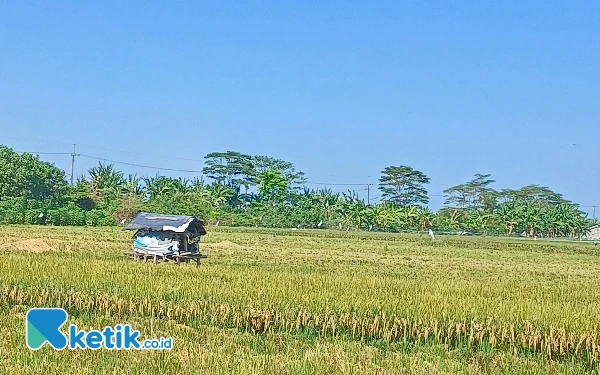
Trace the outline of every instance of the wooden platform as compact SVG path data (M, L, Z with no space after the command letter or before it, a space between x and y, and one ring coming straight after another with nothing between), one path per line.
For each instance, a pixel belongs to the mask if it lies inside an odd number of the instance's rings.
M147 254L136 252L124 252L124 255L126 255L130 258L136 261L142 261L146 262L151 259L155 264L161 261L165 262L172 262L178 265L181 263L190 263L191 261L195 261L197 266L200 265L200 259L209 257L205 254L201 254L197 253L196 254L188 253L161 255Z

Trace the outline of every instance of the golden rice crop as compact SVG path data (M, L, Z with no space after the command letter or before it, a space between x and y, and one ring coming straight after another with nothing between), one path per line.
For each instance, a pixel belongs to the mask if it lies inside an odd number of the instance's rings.
M596 290L600 277L600 260L596 247L583 244L558 244L539 242L515 242L487 239L441 239L433 243L423 238L394 235L287 232L274 237L268 231L228 230L210 231L204 242L232 241L242 246L229 248L204 246L210 257L200 266L138 263L121 256L129 247L128 234L115 229L0 227L0 244L27 238L41 238L60 252L34 254L12 251L0 252L0 301L8 306L62 306L75 316L85 314L171 321L193 326L209 326L261 335L308 335L314 337L408 345L443 345L449 351L461 348L475 356L480 350L517 355L527 353L541 356L551 361L570 361L596 370L599 361L600 293Z

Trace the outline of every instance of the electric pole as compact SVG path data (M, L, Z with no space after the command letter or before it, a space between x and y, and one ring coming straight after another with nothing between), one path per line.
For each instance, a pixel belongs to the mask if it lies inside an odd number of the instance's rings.
M74 186L74 172L75 156L79 156L79 154L76 154L76 146L74 143L73 148L73 153L71 154L72 158L71 169L71 186Z
M368 203L366 204L370 205L370 186L373 184L367 184L367 201Z

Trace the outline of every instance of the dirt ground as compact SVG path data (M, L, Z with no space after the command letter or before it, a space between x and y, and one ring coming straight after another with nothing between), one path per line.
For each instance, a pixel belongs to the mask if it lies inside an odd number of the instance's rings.
M40 239L28 239L26 240L18 241L0 245L0 250L17 250L28 251L36 253L47 251L55 251L57 250L47 244L47 243Z

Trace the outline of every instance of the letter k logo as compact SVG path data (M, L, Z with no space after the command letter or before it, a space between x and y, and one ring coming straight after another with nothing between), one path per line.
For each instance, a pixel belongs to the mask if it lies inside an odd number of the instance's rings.
M54 349L61 350L67 346L67 337L60 331L60 327L66 322L68 316L66 310L59 308L33 308L28 311L26 315L26 342L28 347L32 350L39 350L47 341Z

